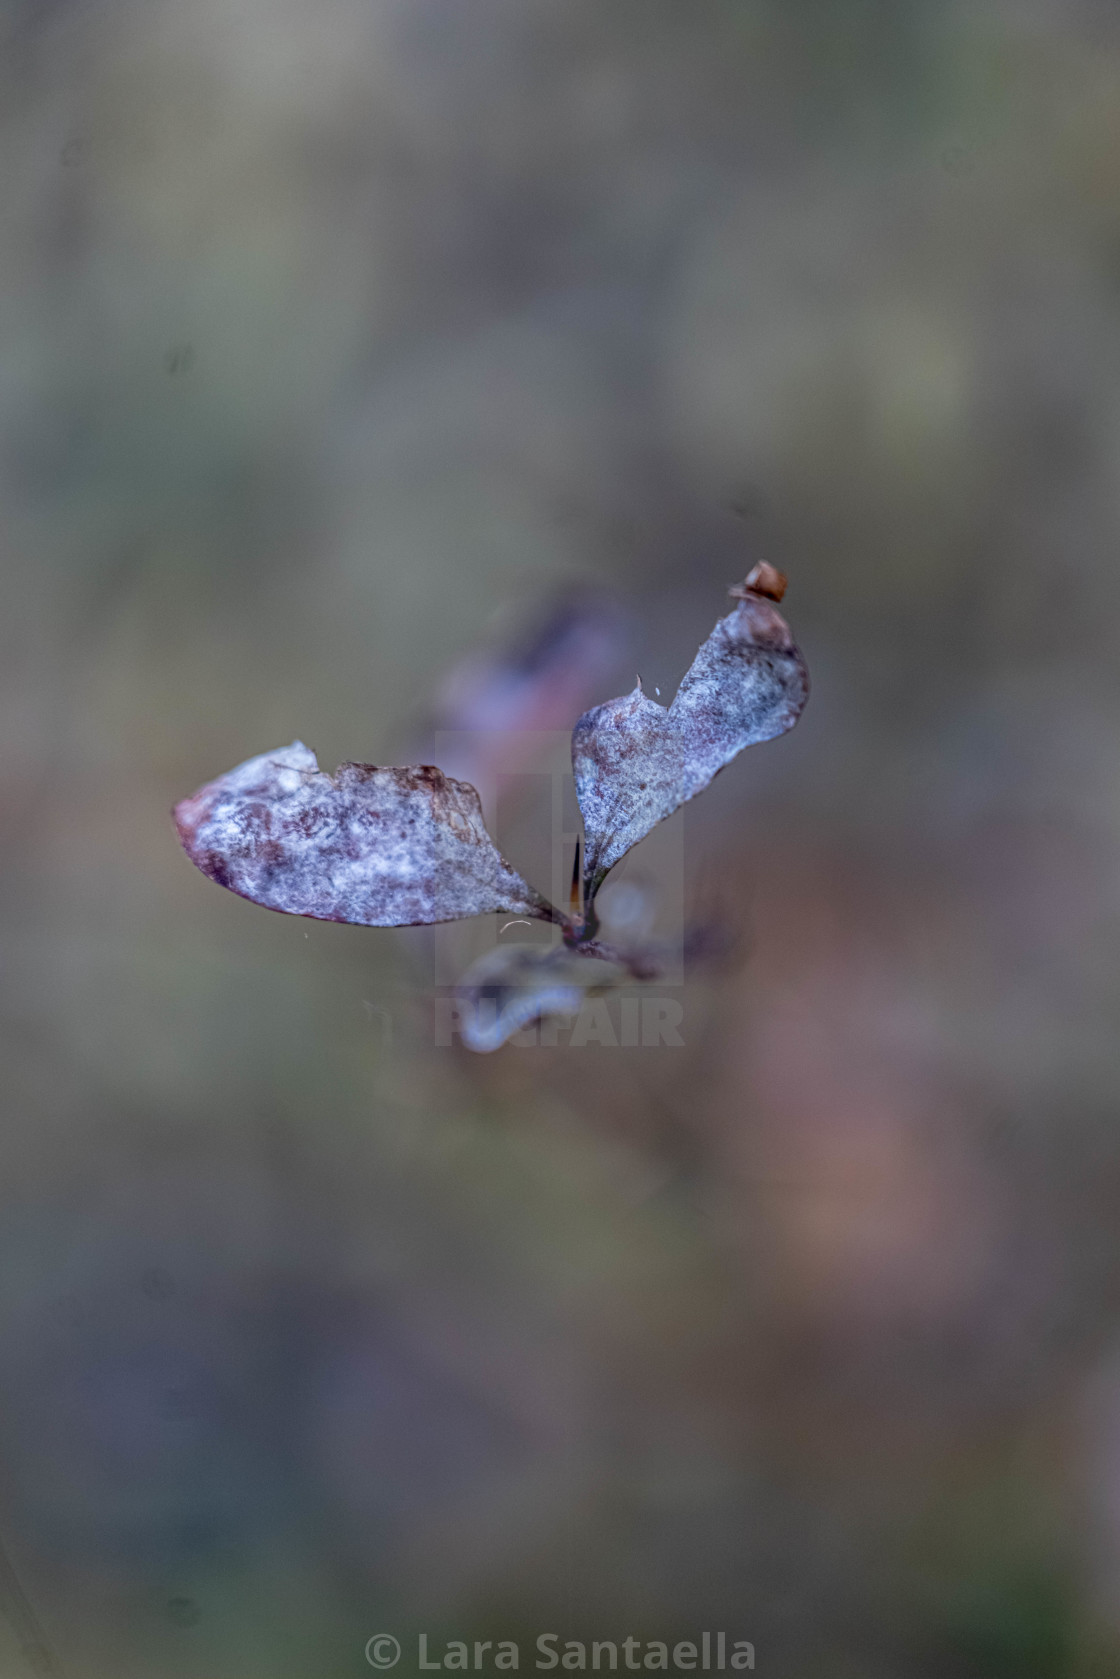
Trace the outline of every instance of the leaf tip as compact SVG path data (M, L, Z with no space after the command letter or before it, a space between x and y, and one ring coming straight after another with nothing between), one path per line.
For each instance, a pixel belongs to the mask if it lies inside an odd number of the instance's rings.
M734 585L728 592L733 598L743 599L749 594L761 595L778 603L783 599L788 583L786 576L768 562L760 561L752 569L743 583Z

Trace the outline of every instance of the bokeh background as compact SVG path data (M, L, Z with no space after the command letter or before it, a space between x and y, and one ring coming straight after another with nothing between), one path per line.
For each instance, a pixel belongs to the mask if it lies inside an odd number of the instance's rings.
M0 445L4 1071L0 1183L0 1674L128 1679L323 1679L362 1674L371 1633L445 1640L534 1637L684 1639L724 1627L773 1679L1103 1679L1120 1672L1120 872L1120 310L1120 16L1093 0L5 0L0 12ZM645 681L670 693L738 578L761 557L791 574L786 606L815 682L798 730L745 756L677 818L686 886L736 929L737 957L687 980L683 1049L508 1049L488 1058L434 1046L426 939L275 917L218 890L187 864L167 816L172 802L243 758L300 736L322 760L397 761L428 726L455 727L456 661L512 647L564 592L605 635L572 641L571 711Z

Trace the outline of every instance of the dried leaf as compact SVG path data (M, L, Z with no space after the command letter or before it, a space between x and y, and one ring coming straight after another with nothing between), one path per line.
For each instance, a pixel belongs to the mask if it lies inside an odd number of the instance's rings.
M734 610L720 621L700 649L668 709L645 697L640 682L633 692L583 714L573 732L572 750L577 792L586 834L585 880L590 898L609 870L660 821L698 793L745 747L780 736L796 723L808 695L808 673L785 622L770 598L781 574L761 576L757 570L734 593L740 597Z
M173 813L185 850L201 871L223 886L269 909L318 919L377 926L430 924L496 911L554 919L554 910L500 855L486 831L477 790L431 767L387 768L344 762L332 776L320 771L314 754L298 741L287 748L249 760L181 802Z
M621 965L578 953L562 946L545 952L539 946L504 946L488 952L469 967L457 992L460 1002L460 1033L466 1047L484 1053L500 1048L521 1029L546 1015L577 1016L588 993L625 982L626 972Z

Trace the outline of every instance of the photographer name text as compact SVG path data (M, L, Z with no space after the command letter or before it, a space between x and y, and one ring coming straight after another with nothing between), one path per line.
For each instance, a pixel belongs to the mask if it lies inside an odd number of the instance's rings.
M671 1644L629 1636L621 1640L561 1640L559 1633L539 1633L532 1648L532 1665L536 1670L599 1671L675 1671L683 1673L755 1670L754 1644L719 1632L704 1631L697 1641L686 1640ZM519 1670L522 1656L521 1645L515 1640L439 1641L422 1632L417 1636L416 1667L421 1671L464 1670ZM368 1640L365 1653L369 1665L383 1671L395 1666L403 1654L399 1640L388 1634L375 1635Z

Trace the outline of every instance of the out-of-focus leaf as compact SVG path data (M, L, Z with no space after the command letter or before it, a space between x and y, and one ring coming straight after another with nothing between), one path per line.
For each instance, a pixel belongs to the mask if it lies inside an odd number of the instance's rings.
M720 621L700 649L668 709L647 698L639 683L633 692L584 713L573 731L572 751L577 792L586 832L585 880L592 896L608 871L659 822L698 793L745 747L780 736L796 723L808 695L808 676L803 660L774 602L785 583L770 567L759 567L734 593L741 596L734 610Z
M458 990L461 1009L460 1031L465 1046L484 1053L498 1049L525 1026L546 1015L576 1016L587 993L624 982L627 973L621 964L579 954L562 946L549 952L529 945L498 947L478 959L465 974Z
M315 755L298 741L289 747L249 760L181 802L173 814L189 857L210 879L267 908L311 918L376 926L431 924L496 911L555 919L553 908L501 857L485 829L477 790L429 766L392 769L344 762L332 776L319 770Z
M439 687L424 754L433 753L432 740L439 737L437 756L445 771L485 787L497 773L512 775L532 764L541 751L540 735L570 728L570 723L617 664L629 627L620 603L599 589L577 584L558 592L529 618L519 617L496 644L476 650L456 663Z
M657 896L651 882L631 879L611 880L598 899L599 924L608 938L632 941L646 938L652 931L657 914Z

